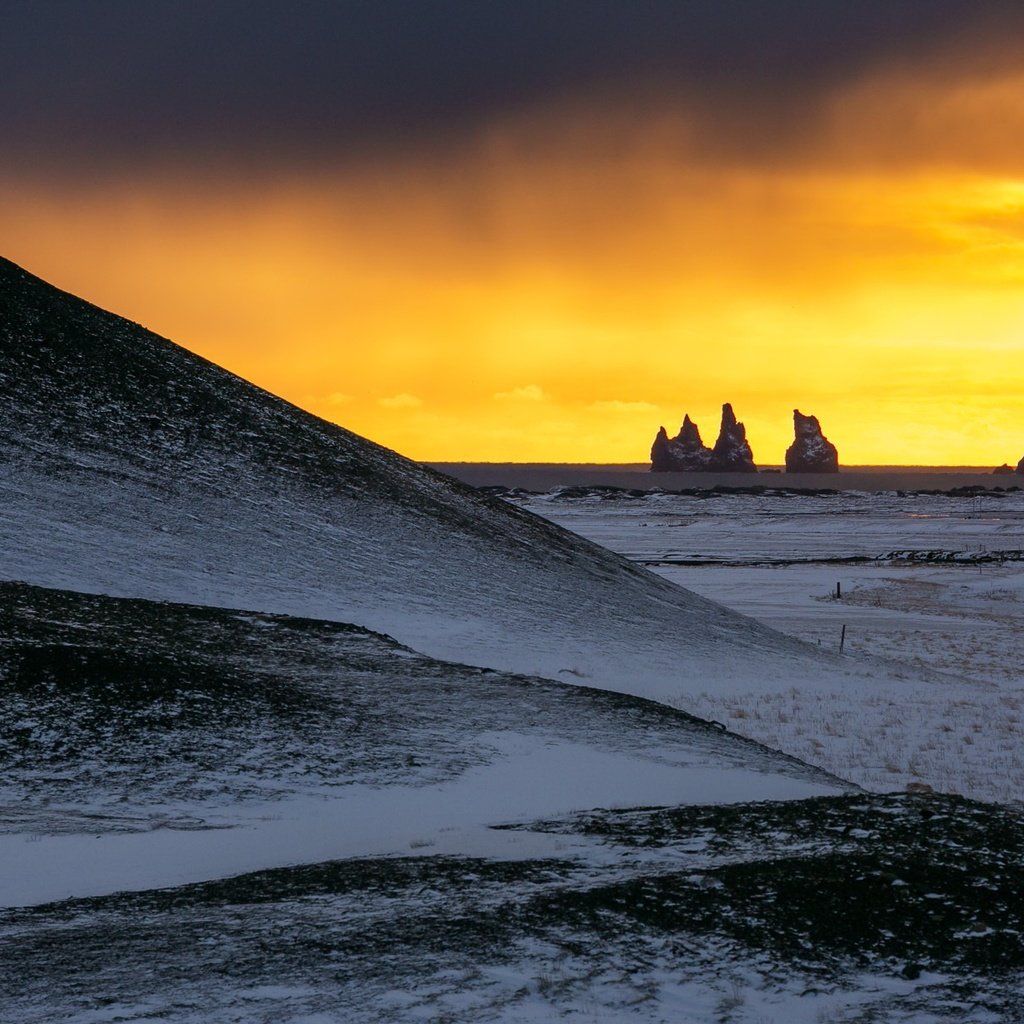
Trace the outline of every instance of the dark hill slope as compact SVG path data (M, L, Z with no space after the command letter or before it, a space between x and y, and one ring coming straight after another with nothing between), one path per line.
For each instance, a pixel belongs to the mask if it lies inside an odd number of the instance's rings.
M665 699L741 678L788 678L834 670L835 663L815 651L660 579L600 547L314 417L139 326L49 286L8 261L0 262L0 577L83 591L261 610L362 624L437 657L564 678Z
M514 837L487 827L587 807L801 798L851 789L827 774L671 708L633 696L436 661L360 627L314 620L67 592L0 582L0 876L0 905L213 878L250 869L336 857L432 848L443 841L458 850L487 848L500 857Z

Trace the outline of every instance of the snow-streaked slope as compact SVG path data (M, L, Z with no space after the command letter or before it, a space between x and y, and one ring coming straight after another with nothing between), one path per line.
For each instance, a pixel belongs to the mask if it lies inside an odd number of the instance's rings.
M361 628L332 623L56 591L19 584L0 584L0 865L0 905L16 905L201 881L258 869L358 856L410 854L488 855L502 859L573 854L546 837L490 828L584 808L726 803L835 794L851 788L833 777L678 711L635 697L435 661Z
M0 265L0 577L75 590L277 612L361 624L434 656L670 699L744 679L778 682L834 670L834 659L675 586L585 540L296 409L150 332L49 286L8 262Z

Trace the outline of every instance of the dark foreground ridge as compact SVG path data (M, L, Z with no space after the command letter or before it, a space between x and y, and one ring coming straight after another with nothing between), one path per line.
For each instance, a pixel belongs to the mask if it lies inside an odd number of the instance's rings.
M509 862L440 857L339 861L253 873L201 885L73 901L0 914L0 996L10 1022L29 1024L141 1005L160 1020L281 1020L321 1014L355 1023L420 1019L471 1022L561 1014L577 1008L629 1009L649 1021L678 1021L678 1002L706 1007L705 1020L730 1020L745 1005L761 1008L761 1020L815 1019L832 1021L985 1020L1011 1024L1024 1018L1023 822L1015 812L951 797L860 795L795 802L590 813L521 827L585 843L589 856Z

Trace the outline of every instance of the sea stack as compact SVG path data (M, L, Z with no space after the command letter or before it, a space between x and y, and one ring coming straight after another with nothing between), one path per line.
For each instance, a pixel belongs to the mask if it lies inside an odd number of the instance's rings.
M794 428L795 438L793 444L787 449L785 457L786 471L790 473L835 473L839 471L837 448L823 435L818 419L814 416L805 416L798 410L794 410Z
M727 403L723 405L720 433L713 449L704 445L697 425L686 415L676 438L670 438L662 425L651 448L652 472L757 472L750 447L746 439L744 425L736 420L731 404Z
M722 411L722 418L719 436L712 451L709 467L711 471L757 473L757 468L754 462L751 449L746 439L744 424L737 421L731 403L724 403Z
M1016 474L1024 477L1024 458L1022 458L1018 464L1016 468Z
M698 427L686 414L679 433L673 440L669 438L663 425L659 430L651 450L652 472L674 471L679 472L702 471L707 468L713 452L703 444Z

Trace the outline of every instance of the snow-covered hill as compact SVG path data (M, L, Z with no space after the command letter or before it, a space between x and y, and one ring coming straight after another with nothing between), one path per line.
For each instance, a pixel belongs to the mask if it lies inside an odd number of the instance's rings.
M635 697L435 661L358 627L302 619L69 593L17 584L0 584L0 864L0 906L207 880L255 869L344 857L391 854L485 853L500 859L558 855L551 844L491 828L588 807L706 804L830 795L851 789L831 776L691 716Z
M258 610L354 623L389 635L432 656L673 700L742 678L780 681L835 671L834 659L660 579L648 571L528 513L471 489L300 410L132 323L59 291L9 262L0 261L0 569L3 578L80 591Z

